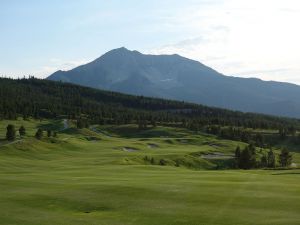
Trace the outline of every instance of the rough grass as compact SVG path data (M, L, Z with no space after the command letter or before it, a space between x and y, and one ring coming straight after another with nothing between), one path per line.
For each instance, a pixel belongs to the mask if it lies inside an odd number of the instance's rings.
M168 138L152 134L165 128L159 127L151 131L152 136L132 136L124 138L123 134L95 132L87 129L80 130L70 129L58 134L58 139L45 139L38 141L28 135L22 142L0 147L0 225L51 225L55 224L74 225L151 225L155 224L178 225L286 225L300 224L300 170L253 170L249 171L231 170L203 170L215 168L215 162L205 160L200 157L201 153L217 152L232 153L237 144L245 144L223 140L219 140L212 136L190 133L181 129L182 137L176 136L176 129L167 128ZM165 158L166 166L152 165L144 157L154 158L156 162ZM40 123L32 121L28 125L31 134ZM138 150L131 152L123 151L123 147L131 147ZM148 148L149 143L157 145L157 148ZM110 131L104 127L98 127L99 130ZM179 167L174 164L179 160Z

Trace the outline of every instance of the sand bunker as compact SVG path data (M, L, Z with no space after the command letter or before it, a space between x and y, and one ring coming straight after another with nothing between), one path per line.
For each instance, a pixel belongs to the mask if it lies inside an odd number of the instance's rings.
M138 149L131 147L123 147L123 151L129 152L133 152L138 151Z
M150 143L148 144L148 148L154 149L152 148L156 148L160 147L156 144Z
M211 153L206 153L201 155L201 158L206 159L230 159L235 158L233 157L235 156L226 154L219 152L213 152Z

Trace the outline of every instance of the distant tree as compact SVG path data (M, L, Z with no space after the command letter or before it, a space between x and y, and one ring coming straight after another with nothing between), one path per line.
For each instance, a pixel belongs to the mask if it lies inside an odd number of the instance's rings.
M147 154L144 158L144 161L149 161Z
M255 140L256 146L263 147L264 143L264 138L262 134L261 133L257 133L255 136Z
M80 118L78 120L77 118L77 123L76 124L78 129L88 128L89 126L89 124L87 120Z
M155 163L155 159L152 157L150 161L150 162L153 166Z
M251 144L247 146L246 146L244 150L241 153L240 157L239 168L244 169L250 169L255 167L256 165L256 154L255 147Z
M251 135L249 131L245 130L242 130L241 133L240 137L241 136L240 140L241 138L241 141L248 143L249 143L250 139L251 139Z
M290 126L289 128L288 126L288 133L293 136L295 136L297 131L295 127L294 126Z
M280 154L279 157L279 162L282 167L286 167L291 165L292 160L292 156L289 151L289 150L285 148L283 149L282 149Z
M84 124L82 119L77 119L76 125L78 129L80 129L84 128Z
M39 128L36 133L35 136L36 138L40 140L43 136L43 130Z
M138 122L138 126L140 130L144 130L147 129L147 121L143 119L139 119Z
M300 144L300 135L299 133L295 139L295 142L296 144Z
M85 120L84 123L85 128L89 128L90 125L88 120Z
M158 126L157 125L155 120L153 118L151 121L151 125L154 127Z
M6 138L8 141L12 141L15 140L16 136L16 133L14 125L9 124L7 127Z
M263 156L261 158L261 162L260 166L263 168L267 167L268 166L268 162L267 157L264 153Z
M253 142L248 145L248 149L249 149L252 155L254 155L256 152L256 148L254 143Z
M23 125L19 128L19 132L20 136L24 136L26 134L26 130L24 126Z
M285 139L287 135L287 132L286 128L282 127L280 127L278 132L281 139Z
M162 166L166 165L166 160L162 159L160 159L159 164Z
M275 168L276 164L276 157L272 149L270 149L267 155L267 167L271 168Z
M240 163L240 168L243 169L250 169L251 167L250 158L251 160L251 154L248 148L246 148L241 152Z
M237 146L235 152L235 159L236 165L239 169L240 167L240 161L241 153L240 146Z

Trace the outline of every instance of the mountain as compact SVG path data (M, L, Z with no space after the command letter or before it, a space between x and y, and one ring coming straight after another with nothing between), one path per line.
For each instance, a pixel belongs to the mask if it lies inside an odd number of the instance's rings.
M243 78L226 76L196 61L177 55L146 55L136 51L131 51L124 48L120 48L108 52L99 58L85 65L80 66L69 71L57 71L46 79L73 83L95 88L120 92L130 94L164 98L180 100L247 112L254 112L274 115L300 118L300 86L288 83L269 81L263 81L259 79L251 78Z

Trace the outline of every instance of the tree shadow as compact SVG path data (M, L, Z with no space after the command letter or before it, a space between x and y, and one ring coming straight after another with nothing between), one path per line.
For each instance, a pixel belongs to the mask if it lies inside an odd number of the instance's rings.
M300 175L300 172L289 172L285 173L275 173L271 175Z

